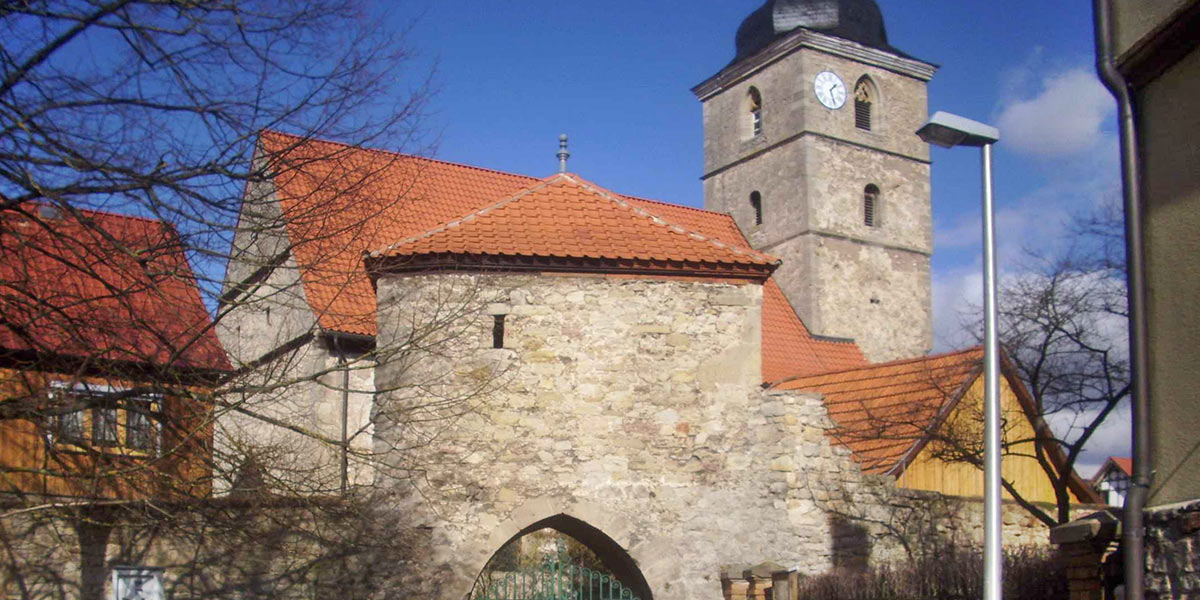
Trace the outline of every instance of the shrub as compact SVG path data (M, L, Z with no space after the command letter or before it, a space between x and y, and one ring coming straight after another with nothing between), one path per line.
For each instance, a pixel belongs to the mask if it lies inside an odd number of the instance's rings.
M867 570L838 570L802 580L799 587L799 598L803 600L976 600L982 598L983 566L982 553L977 550L950 549L911 561ZM1065 600L1069 598L1065 573L1057 567L1053 558L1048 552L1029 549L1006 554L1004 562L1004 598L1012 600Z

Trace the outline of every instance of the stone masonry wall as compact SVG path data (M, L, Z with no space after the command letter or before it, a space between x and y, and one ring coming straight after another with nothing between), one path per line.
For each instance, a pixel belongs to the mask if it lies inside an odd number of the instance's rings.
M175 600L310 600L317 597L350 600L394 598L406 561L416 546L410 532L396 523L395 515L375 513L368 498L308 500L257 497L251 500L227 497L189 506L161 505L154 510L140 511L135 507L92 506L42 507L38 510L6 515L0 525L0 541L5 549L0 562L0 597L45 600L106 600L112 597L112 573L115 566L160 569L165 596Z
M1145 539L1147 569L1146 582L1146 598L1190 598L1200 596L1200 500L1148 510L1145 515L1146 534Z
M481 314L461 316L458 341L433 341L440 358L422 352L381 365L376 376L383 394L376 416L377 443L407 448L388 461L407 466L393 482L401 511L422 516L432 533L434 551L424 569L441 574L438 597L461 598L495 550L526 528L563 513L596 528L616 542L637 563L655 598L719 598L719 564L774 559L820 572L830 564L830 536L818 489L857 471L844 452L824 440L824 409L816 397L764 394L760 388L761 286L550 275L529 278L431 275L379 279L380 345L409 337L405 324L425 321L412 314L446 304L447 295L484 296L491 302ZM451 411L431 419L429 391L442 398L462 397L456 378L493 378L500 383L461 417ZM491 312L506 311L504 349L491 349Z
M0 597L66 600L108 598L113 566L161 568L168 597L179 599L302 599L335 597L350 600L409 596L440 580L430 576L424 558L435 550L421 526L379 497L366 496L320 502L262 498L247 501L227 497L205 504L144 513L109 507L53 509L4 516L0 535L5 551L0 561ZM906 544L915 552L931 551L950 543L982 543L982 507L980 501L942 498L934 494L894 489L877 496L869 490L872 481L887 488L889 480L868 478L854 507L838 507L854 513L854 520L827 516L831 566L858 567L904 558ZM578 501L565 505L543 498L522 505L510 520L477 540L480 545L501 544L518 531L515 524L560 510L604 526L629 545L626 515L615 515L601 502ZM798 521L805 518L804 510L832 511L845 488L829 486L809 504L800 501L801 479L776 470L785 464L782 453L763 467L778 481L787 482L787 505L795 508ZM1026 518L1014 504L1004 505L1006 548L1044 544L1046 529ZM748 534L732 529L713 540L699 536L713 533L689 524L684 536L690 546L746 545L746 540L780 521L767 510L762 521L750 522ZM793 563L761 558L761 554L747 554L788 568L806 564L800 572L808 576L822 571L817 562ZM719 582L722 573L741 573L745 564L736 560L720 564L710 577ZM687 499L681 489L677 502L693 502L718 512L724 505L704 497ZM785 431L787 418L767 418L762 425L767 432ZM716 513L707 516L732 528L728 520L739 516ZM650 556L652 564L681 554L673 549L668 554ZM778 400L786 409L794 406L793 397ZM770 556L794 555L779 547Z

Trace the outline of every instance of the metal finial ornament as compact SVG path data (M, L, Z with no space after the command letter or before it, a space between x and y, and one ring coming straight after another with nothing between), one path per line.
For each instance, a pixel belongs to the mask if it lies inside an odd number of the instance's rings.
M568 136L562 133L559 137L559 150L556 156L559 160L559 173L567 173L567 160L570 156L570 153L567 149L567 144Z

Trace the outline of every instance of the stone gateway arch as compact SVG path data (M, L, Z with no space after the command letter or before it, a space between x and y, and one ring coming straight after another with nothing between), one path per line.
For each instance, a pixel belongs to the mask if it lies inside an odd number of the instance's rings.
M763 390L761 372L762 282L640 276L611 277L565 273L455 273L383 273L377 279L380 346L400 345L414 334L404 324L426 322L452 298L471 297L481 309L464 311L445 327L458 333L424 356L399 357L376 368L381 406L392 406L395 414L376 416L375 440L382 463L403 466L391 482L404 512L430 531L428 556L418 557L418 572L433 574L426 591L446 600L464 598L490 557L514 536L549 525L587 544L623 582L645 599L719 597L722 566L770 561L816 573L828 569L834 552L828 509L863 478L846 450L826 440L827 416L818 395ZM431 406L431 389L445 398L466 398L481 380L493 385L470 411ZM498 314L506 315L502 348L484 344Z

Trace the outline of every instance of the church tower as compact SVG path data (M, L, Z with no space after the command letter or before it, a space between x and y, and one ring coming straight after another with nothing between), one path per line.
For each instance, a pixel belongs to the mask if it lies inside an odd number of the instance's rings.
M928 352L932 344L930 256L932 249L929 149L914 133L927 119L927 84L937 68L889 46L881 12L873 0L769 0L744 20L736 33L736 55L733 62L692 90L702 102L704 133L704 172L705 208L731 214L753 245L784 260L774 276L813 335L855 339L871 361L911 357Z

